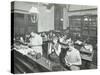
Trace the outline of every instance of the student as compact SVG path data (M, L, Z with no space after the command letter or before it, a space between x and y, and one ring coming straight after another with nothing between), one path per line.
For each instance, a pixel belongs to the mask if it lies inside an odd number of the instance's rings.
M62 36L64 37L59 38L59 41L58 41L61 46L60 61L60 62L63 66L64 64L64 58L66 54L66 52L68 49L68 44L72 43L71 42L71 39L66 35Z
M61 62L59 61L59 57L61 50L61 46L58 42L58 38L56 37L53 38L53 43L50 44L50 47L48 51L51 61L52 60L55 62Z
M40 53L42 55L43 54L42 49L42 44L43 40L42 42L42 37L39 35L33 32L31 32L31 36L29 40L31 42L27 45L31 46L31 47L33 50L34 51L37 53Z
M65 64L68 69L73 70L79 70L81 68L79 66L82 64L81 59L80 52L76 49L74 48L73 44L70 44L68 51L66 53L65 60Z
M93 47L89 40L88 40L85 42L84 43L80 50L83 64L82 65L85 69L89 69L92 61L93 55L94 54Z

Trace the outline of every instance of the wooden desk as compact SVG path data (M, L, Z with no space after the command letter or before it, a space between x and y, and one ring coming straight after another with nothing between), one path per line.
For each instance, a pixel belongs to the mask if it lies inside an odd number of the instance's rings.
M83 51L81 54L81 58L85 60L92 61L93 60L93 56L94 52L92 53L90 54L92 55L88 54L84 54L87 52L84 53Z
M84 49L82 49L82 45L75 44L76 49L78 49L80 52L81 58L85 60L92 61L94 52L93 50L92 52ZM79 47L77 47L77 46L78 46Z
M86 50L80 50L81 58L85 60L92 61L93 57L94 51L91 52Z

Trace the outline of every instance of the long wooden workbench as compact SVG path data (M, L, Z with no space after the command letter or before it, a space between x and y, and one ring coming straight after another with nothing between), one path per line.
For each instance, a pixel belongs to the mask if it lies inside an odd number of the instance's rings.
M63 67L60 63L55 63L44 57L42 57L38 59L35 58L35 57L28 54L23 53L23 51L14 49L13 52L14 50L14 55L13 53L14 57L14 63L13 61L14 65L14 69L15 67L14 71L16 72L13 73L27 73L40 72L49 72L54 71L53 68L55 66L60 66L60 68L63 68L59 71L66 71L67 69ZM21 71L17 72L16 71L16 66L18 70L19 70ZM25 66L22 66L23 65Z

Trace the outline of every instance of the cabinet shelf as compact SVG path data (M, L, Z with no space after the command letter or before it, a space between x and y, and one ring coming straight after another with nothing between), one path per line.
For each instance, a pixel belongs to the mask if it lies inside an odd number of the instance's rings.
M80 35L87 36L97 37L97 15L83 15L79 16L78 14L78 16L76 15L74 16L69 16L69 25L70 29L69 27L70 30L68 31L75 33L79 32L82 34Z

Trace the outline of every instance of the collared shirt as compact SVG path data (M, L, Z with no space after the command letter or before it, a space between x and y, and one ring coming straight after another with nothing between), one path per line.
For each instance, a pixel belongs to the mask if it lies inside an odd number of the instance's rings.
M73 50L69 51L67 51L65 58L66 65L67 64L78 65L81 65L81 58L80 53L77 49L73 48Z

